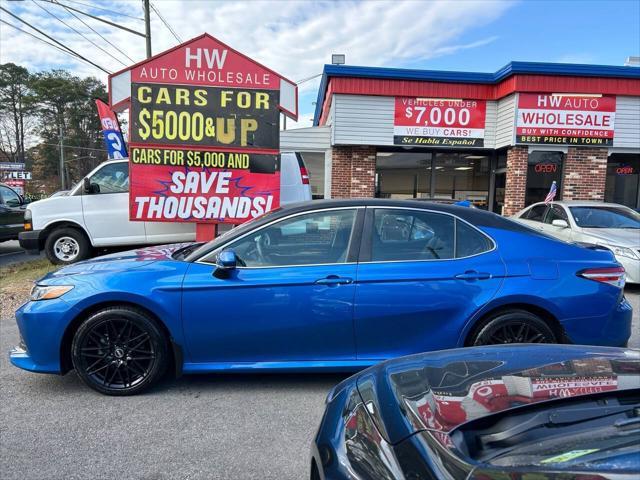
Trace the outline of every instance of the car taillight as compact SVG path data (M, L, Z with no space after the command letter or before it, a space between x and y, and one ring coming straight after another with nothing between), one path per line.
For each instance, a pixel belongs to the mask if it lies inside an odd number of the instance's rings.
M302 166L300 166L300 173L302 181L302 183L306 185L309 184L309 175L307 170L306 167Z
M584 270L578 273L578 276L591 280L609 284L619 288L623 288L625 284L625 268L621 267L605 268L593 268Z

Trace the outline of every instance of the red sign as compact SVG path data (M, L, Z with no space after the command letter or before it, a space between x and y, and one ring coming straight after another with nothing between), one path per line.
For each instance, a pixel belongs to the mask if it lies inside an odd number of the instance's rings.
M525 144L561 144L587 146L609 146L613 144L616 103L616 96L560 95L520 93L518 99L518 110L516 128L516 143Z
M130 219L140 221L215 223L242 223L279 207L280 197L279 117L280 84L282 77L205 34L131 68L130 117Z
M479 100L435 99L427 98L395 97L394 126L394 144L454 147L482 147L484 143L484 134L486 114L486 101Z
M131 81L137 83L155 83L216 86L239 88L279 90L281 76L257 63L248 57L230 48L211 36L201 36L164 53L132 69L131 74Z
M131 186L130 207L131 218L137 220L176 222L193 222L204 223L209 222L238 224L268 212L280 203L280 177L273 173L261 173L251 172L249 168L237 168L227 169L211 168L167 167L163 165L147 165L141 168L144 174L132 177ZM250 156L246 154L216 154L223 157L229 162L235 157ZM198 155L204 152L190 151L180 151L186 158L189 154ZM169 150L157 149L160 155L164 154Z

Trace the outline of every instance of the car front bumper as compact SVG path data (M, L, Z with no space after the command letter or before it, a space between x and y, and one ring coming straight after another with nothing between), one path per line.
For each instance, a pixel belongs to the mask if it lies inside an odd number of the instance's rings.
M19 233L18 238L20 247L27 251L29 253L37 253L42 250L43 246L44 240L43 230L33 230L29 231L24 231Z
M616 260L625 268L626 274L626 283L640 284L640 259L632 259L628 257L616 256Z
M62 373L61 362L61 346L65 330L76 313L76 309L60 299L42 301L30 301L22 305L16 312L16 320L21 338L21 344L10 351L9 356L10 362L15 366L29 371L41 373Z

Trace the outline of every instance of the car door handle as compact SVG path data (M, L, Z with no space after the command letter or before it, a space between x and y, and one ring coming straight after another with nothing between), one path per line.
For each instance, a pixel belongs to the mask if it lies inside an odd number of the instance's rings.
M493 276L490 273L473 271L466 271L466 272L455 275L455 278L461 280L466 280L470 281L475 280L484 280L489 279Z
M314 284L322 285L335 286L343 284L350 284L353 282L353 278L344 277L340 277L336 275L330 275L326 277L316 280Z

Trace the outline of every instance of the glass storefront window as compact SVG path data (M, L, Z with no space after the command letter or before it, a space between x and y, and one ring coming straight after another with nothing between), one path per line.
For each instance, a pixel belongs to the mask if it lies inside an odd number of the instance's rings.
M608 160L605 193L605 201L614 203L618 203L633 208L640 208L640 154L611 154Z
M376 196L380 198L393 198L397 199L418 198L428 198L430 194L432 154L427 153L383 152L378 152L376 160Z
M430 198L444 200L469 200L482 209L488 207L489 187L490 156L477 153L446 152L441 153L423 152L419 153L409 152L383 152L377 152L376 167L376 196L383 198Z
M553 181L556 181L557 187L556 200L561 200L561 185L564 155L562 152L549 151L534 151L529 153L525 200L525 205L527 206L544 200L549 192Z
M435 199L468 200L480 208L488 209L490 157L486 155L448 152L446 153L436 153L434 167L436 179L434 197Z

